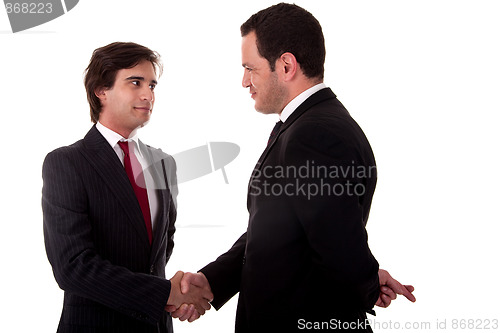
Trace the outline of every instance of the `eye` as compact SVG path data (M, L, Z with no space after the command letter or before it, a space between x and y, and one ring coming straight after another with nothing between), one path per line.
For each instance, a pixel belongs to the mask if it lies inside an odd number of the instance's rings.
M130 82L133 83L131 84L138 86L140 86L140 81L138 80L134 80Z
M156 84L150 84L149 87L153 92L156 86Z

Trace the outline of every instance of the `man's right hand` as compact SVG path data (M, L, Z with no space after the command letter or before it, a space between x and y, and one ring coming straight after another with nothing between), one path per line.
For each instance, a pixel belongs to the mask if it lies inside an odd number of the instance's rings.
M378 299L376 303L377 306L385 308L389 306L392 300L396 299L398 294L403 295L412 302L416 301L415 296L411 293L414 291L414 287L411 285L403 285L398 281L391 276L387 270L379 269L378 275L379 275L380 290L380 294Z
M185 273L181 276L180 289L182 294L187 294L193 292L191 291L201 289L205 299L209 302L213 300L213 295L211 291L210 285L207 279L203 273L199 272L200 273ZM166 311L171 312L172 317L177 318L182 321L188 320L190 322L198 319L206 311L200 312L194 303L184 302L181 306L169 305L166 307Z
M170 280L171 282L171 291L165 308L168 312L172 312L172 316L175 318L184 318L183 320L194 318L193 320L197 319L212 307L208 303L213 300L213 295L208 284L208 288L201 283L197 283L197 279L193 277L195 274L178 271Z

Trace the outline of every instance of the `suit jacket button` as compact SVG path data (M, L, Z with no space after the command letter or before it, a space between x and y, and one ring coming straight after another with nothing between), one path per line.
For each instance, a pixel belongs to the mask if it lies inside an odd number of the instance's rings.
M154 266L153 264L150 268L150 274L153 274L154 270Z
M243 266L246 262L246 258L244 255L243 260Z

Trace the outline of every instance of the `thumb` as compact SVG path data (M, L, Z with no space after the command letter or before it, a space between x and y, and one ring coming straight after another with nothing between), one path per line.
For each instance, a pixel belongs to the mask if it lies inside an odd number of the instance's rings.
M184 294L188 293L190 288L190 284L192 283L193 278L193 274L191 273L185 273L180 283L181 289L181 293Z

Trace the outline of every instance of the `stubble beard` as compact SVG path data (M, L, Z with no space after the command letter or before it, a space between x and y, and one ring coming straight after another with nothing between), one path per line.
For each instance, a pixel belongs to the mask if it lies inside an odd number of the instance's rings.
M261 106L255 106L256 110L261 113L266 114L281 113L286 104L285 103L287 99L288 95L286 88L279 83L276 73L273 73L272 80L269 85L267 89L264 101L262 101Z

